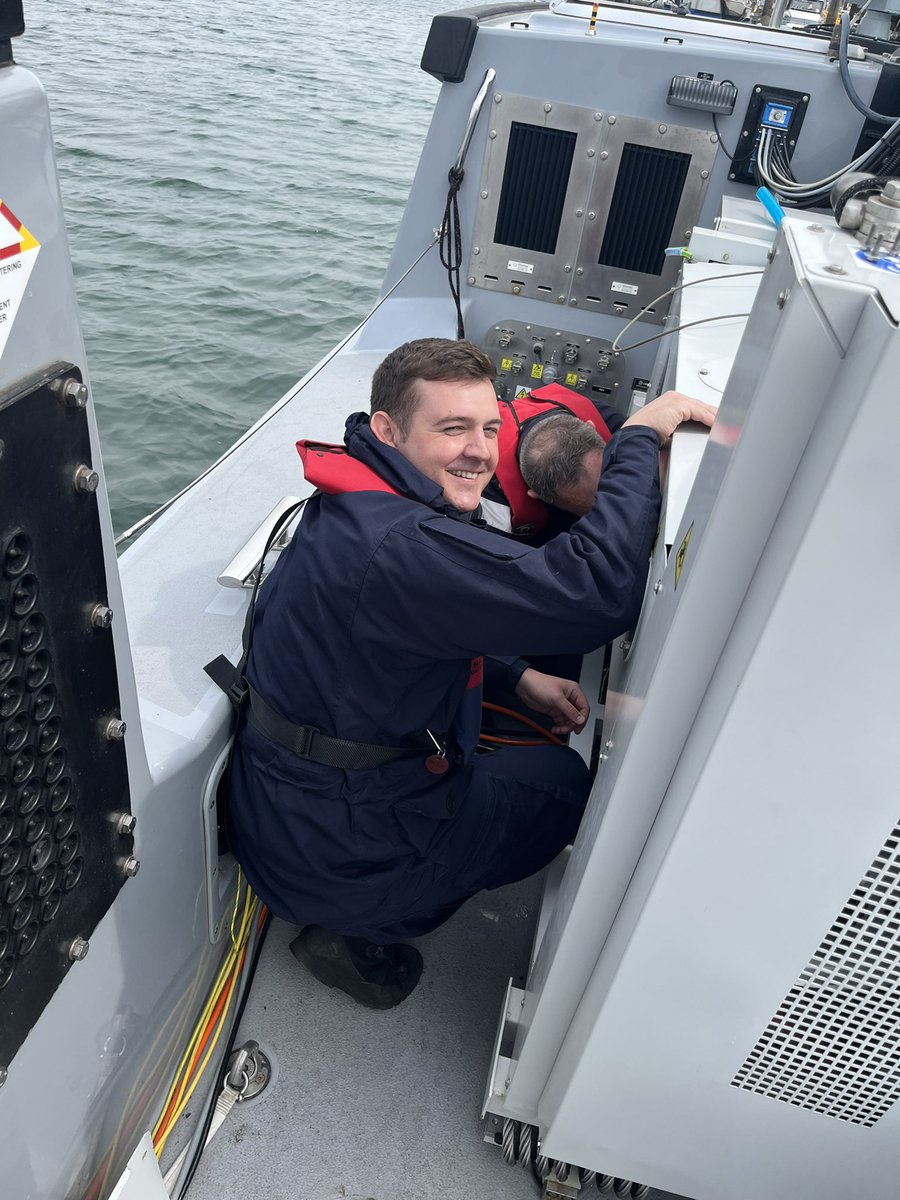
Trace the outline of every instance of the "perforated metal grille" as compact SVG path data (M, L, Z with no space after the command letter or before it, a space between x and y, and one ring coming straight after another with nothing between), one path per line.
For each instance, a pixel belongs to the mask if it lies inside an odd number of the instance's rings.
M832 1117L871 1128L900 1095L900 824L893 831L732 1081L731 1085Z
M513 121L511 127L494 238L497 243L549 254L555 253L562 213L576 141L576 133L568 131L541 127Z
M656 147L626 143L623 150L605 233L598 261L602 265L644 273L660 274L665 260L664 251L668 244L673 224L680 202L692 155Z

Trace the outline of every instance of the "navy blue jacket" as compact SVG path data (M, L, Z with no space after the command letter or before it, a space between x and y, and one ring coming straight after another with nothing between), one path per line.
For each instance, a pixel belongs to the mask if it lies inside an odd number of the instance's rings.
M492 532L444 502L440 487L372 434L364 415L348 420L347 450L403 495L366 491L312 497L294 536L260 593L247 673L251 683L282 716L342 738L394 746L425 729L454 733L464 752L445 775L430 774L421 758L403 759L374 770L346 771L302 760L244 723L237 735L229 803L232 843L253 888L276 914L299 923L316 923L347 934L393 925L414 907L436 876L458 869L460 851L449 830L465 791L480 710L480 683L471 661L483 654L511 660L526 647L534 654L585 653L633 627L639 612L659 512L658 439L650 429L632 426L615 435L607 448L597 498L591 513L539 549Z

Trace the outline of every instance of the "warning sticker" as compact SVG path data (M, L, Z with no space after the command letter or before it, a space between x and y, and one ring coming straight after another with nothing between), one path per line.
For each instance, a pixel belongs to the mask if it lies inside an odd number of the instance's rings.
M577 372L567 372L565 376L565 384L570 387L574 387L578 381L578 377Z
M515 399L523 399L529 395L532 389L522 386L517 389L515 393Z
M677 588L681 575L688 548L692 537L693 526L692 522L682 541L676 554L674 587Z
M501 371L510 371L512 367L512 358L501 358Z
M531 371L531 377L535 379L542 379L543 375L543 365L537 362L532 364Z
M21 302L40 247L37 241L0 199L0 356L3 352Z

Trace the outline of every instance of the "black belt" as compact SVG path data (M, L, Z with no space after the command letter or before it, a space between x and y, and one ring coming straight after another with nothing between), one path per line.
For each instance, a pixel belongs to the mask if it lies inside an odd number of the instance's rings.
M426 753L425 743L403 747L394 747L360 742L332 737L309 725L298 725L286 719L269 705L247 682L249 702L246 713L248 723L260 732L302 758L325 765L346 769L372 769L402 758Z
M379 745L332 737L309 725L298 725L274 710L223 655L205 667L206 672L225 693L238 712L243 712L249 724L261 733L303 759L338 768L354 770L375 768L400 759L426 754L434 756L436 748L442 761L447 756L443 744L431 735L423 735L421 741L401 747Z

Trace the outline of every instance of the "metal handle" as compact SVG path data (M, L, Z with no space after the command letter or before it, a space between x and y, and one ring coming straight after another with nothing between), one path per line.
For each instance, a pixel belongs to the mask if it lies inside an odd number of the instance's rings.
M496 76L496 71L490 67L486 72L482 83L471 107L466 127L453 169L456 173L462 171L464 162L477 120L489 90Z

